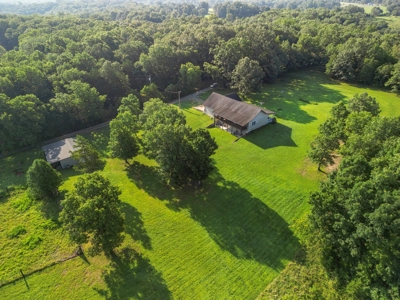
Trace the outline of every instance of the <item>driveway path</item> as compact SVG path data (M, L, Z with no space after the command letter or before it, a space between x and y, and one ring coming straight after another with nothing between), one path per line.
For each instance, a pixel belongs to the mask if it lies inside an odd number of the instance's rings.
M207 88L200 90L195 93L191 94L181 98L180 100L181 102L186 101L191 99L198 100L202 100L199 97L199 95L212 89L213 88L208 87ZM173 100L175 101L170 102L170 104L177 104L179 103L179 99Z

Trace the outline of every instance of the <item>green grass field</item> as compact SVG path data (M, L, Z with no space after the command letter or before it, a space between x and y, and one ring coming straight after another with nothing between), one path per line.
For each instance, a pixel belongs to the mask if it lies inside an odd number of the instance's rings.
M365 13L370 14L372 10L375 7L379 7L385 14L387 11L387 10L386 6L372 5L356 3L348 2L340 2L342 8L343 7L351 5L362 7L364 8Z
M396 95L376 89L354 86L332 81L321 72L309 70L288 74L273 84L264 86L261 93L251 95L247 100L277 112L278 124L267 126L235 142L235 137L217 128L209 129L220 147L214 157L216 170L200 189L189 187L178 191L168 188L159 180L155 163L141 155L136 158L132 168L127 168L121 160L108 158L103 174L122 190L123 210L126 217L126 240L113 260L109 261L104 257L80 257L49 268L10 285L0 287L0 299L197 299L255 299L292 259L300 248L298 237L293 233L293 224L310 210L306 200L310 192L317 189L319 180L323 180L325 174L317 172L317 167L306 158L308 147L320 124L326 119L332 106L339 101L348 99L354 94L366 91L379 100L383 115L400 115L400 100ZM14 191L12 196L0 199L0 217L3 222L0 232L0 243L7 247L0 249L0 280L5 281L22 270L31 270L71 253L74 245L69 245L54 217L54 210L43 208L37 203L30 203L24 192ZM15 165L24 159L24 167L41 152L33 151L21 154L17 157L0 160L1 189L13 183L23 184L23 177L12 174ZM192 102L181 103L188 122L194 128L205 127L212 122L210 118L191 108ZM69 170L62 173L65 179L62 189L70 190L80 174ZM103 153L108 131L101 131L94 140ZM21 223L27 232L10 239L10 232ZM41 237L39 241L31 238L32 246L26 242L29 236Z

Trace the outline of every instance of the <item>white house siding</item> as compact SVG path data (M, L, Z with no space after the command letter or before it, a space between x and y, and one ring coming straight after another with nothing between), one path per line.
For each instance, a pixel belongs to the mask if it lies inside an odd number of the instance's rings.
M210 117L214 117L213 109L210 107L205 106L204 109L204 113L210 116Z
M60 160L60 163L62 168L66 168L77 164L77 162L71 157L67 157L69 158L66 158L62 160Z
M249 132L256 129L261 127L271 122L272 122L272 118L270 118L268 117L270 116L263 112L259 112L254 119L251 120L248 124L247 132Z

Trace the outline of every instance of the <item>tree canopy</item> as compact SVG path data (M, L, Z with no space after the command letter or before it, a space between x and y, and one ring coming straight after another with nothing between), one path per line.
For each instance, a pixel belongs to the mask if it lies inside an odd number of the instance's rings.
M364 13L363 9L355 6L331 9L339 6L339 2L290 0L222 3L215 2L194 4L176 3L144 5L139 3L133 7L127 0L109 1L90 1L84 5L65 0L49 5L0 5L1 10L25 14L46 12L46 16L3 15L0 25L0 93L2 112L0 116L0 151L5 152L78 130L113 118L117 113L121 99L131 94L137 95L142 104L152 98L169 99L180 90L182 96L194 90L208 86L214 81L225 87L237 87L242 94L255 91L264 83L270 82L286 72L312 66L323 66L331 77L350 82L389 87L395 92L399 91L399 59L400 39L396 29L383 20ZM215 16L203 17L208 7L214 7ZM391 11L395 13L395 3L388 1ZM21 114L21 107L30 113ZM28 126L18 126L24 122Z
M400 240L399 227L400 222L399 207L400 203L398 162L400 153L400 118L388 118L379 116L380 109L375 100L364 93L351 99L347 107L348 113L340 114L344 117L345 125L342 129L346 137L339 146L338 142L332 148L343 156L337 170L330 174L327 180L321 183L319 191L312 194L310 200L312 207L311 220L323 244L323 258L326 268L337 277L348 293L358 298L375 298L394 299L399 297L400 276L397 270L400 266L400 255L395 245ZM338 140L338 135L334 138L325 132L317 137L314 143L318 143L318 139ZM344 106L340 103L341 109L333 109L331 119L339 111L344 111Z
M61 174L57 171L46 161L42 159L35 159L32 164L29 168L27 172L27 184L29 193L33 198L38 199L43 198L50 199L56 196L58 192L58 189L62 182L62 178Z
M87 173L93 172L97 170L103 169L105 162L101 158L100 154L88 140L81 136L77 134L75 141L75 150L71 153L71 157L78 163L73 167L77 170Z
M122 244L124 238L123 234L124 228L124 218L120 209L121 202L119 198L120 192L118 188L112 185L108 179L96 172L91 174L86 174L79 178L74 185L74 189L67 194L66 198L62 202L62 211L60 214L60 218L72 242L79 244L90 242L89 254L94 255L100 254L103 251L106 255L110 255L116 247Z

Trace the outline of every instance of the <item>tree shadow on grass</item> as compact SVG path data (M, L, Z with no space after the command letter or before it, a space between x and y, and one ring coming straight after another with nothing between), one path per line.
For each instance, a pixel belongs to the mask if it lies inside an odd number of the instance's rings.
M155 269L147 258L143 257L132 249L128 248L124 248L117 254L113 256L109 268L103 272L102 276L108 288L109 289L95 289L99 294L107 299L172 299L172 296L160 272Z
M252 132L244 137L242 138L249 142L263 149L267 149L280 146L297 147L296 143L291 139L292 129L285 125L278 123L275 124L271 124L262 127Z
M167 185L159 175L157 168L158 167L145 165L135 161L133 162L131 167L126 169L129 177L136 185L140 189L144 191L152 197L157 199L164 200L171 200L174 196L174 190Z
M298 239L294 236L287 222L278 214L235 182L226 180L215 170L201 188L187 187L180 190L173 190L158 181L156 168L138 164L136 171L132 170L128 175L137 186L145 191L154 198L166 201L166 206L175 211L187 209L193 219L200 223L219 247L240 259L254 260L275 269L279 270L284 267L282 260L291 260L300 246Z
M125 216L125 232L131 236L134 241L140 241L145 249L152 249L150 237L147 234L141 215L141 213L132 206L122 201L121 209Z
M252 99L246 99L252 104L266 108L276 112L277 118L293 121L304 124L314 121L317 118L309 114L302 107L309 105L317 105L320 103L336 103L345 98L341 93L325 86L339 84L330 79L322 72L315 70L307 70L309 71L294 72L287 74L279 80L273 85L266 85L261 93L253 95Z
M42 214L46 219L50 219L60 225L61 224L58 220L61 209L60 200L65 198L65 191L62 191L59 196L58 198L46 199L40 200L40 209L42 213Z

